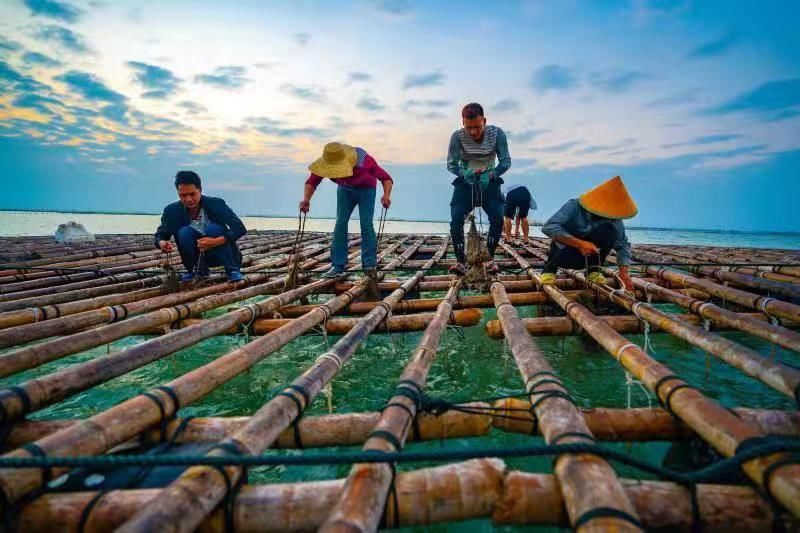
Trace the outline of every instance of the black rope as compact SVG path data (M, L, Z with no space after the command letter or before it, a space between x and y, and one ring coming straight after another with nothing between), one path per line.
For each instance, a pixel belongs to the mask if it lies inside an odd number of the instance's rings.
M387 442L392 445L395 451L402 451L403 446L399 439L392 433L388 431L382 430L374 430L368 435L368 439L374 438L378 438L383 440Z
M597 439L592 435L587 433L581 432L566 432L552 438L547 444L554 445L559 443L562 439L570 437L579 437L590 441L596 443Z
M577 530L586 523L594 519L601 518L615 518L623 520L635 526L640 529L644 530L644 526L638 519L627 512L622 510L608 507L597 507L587 511L578 517L572 525L573 529Z
M400 525L399 520L399 500L396 488L396 482L397 472L395 463L388 463L391 469L391 479L388 497L385 502L383 511L380 522L380 527L383 529L389 527L397 529ZM391 501L393 506L392 521L391 525L388 524L388 518L389 508L388 510L389 501Z
M169 421L169 417L167 415L166 409L164 404L160 397L148 391L142 393L142 395L152 401L156 405L159 410L160 414L160 430L161 432L160 441L165 441L166 437L167 425Z
M0 423L4 424L10 422L10 418L5 404L2 400L4 396L6 397L11 396L16 397L20 402L22 406L22 415L23 415L31 411L32 403L30 397L25 389L19 386L10 386L0 391Z
M225 501L223 503L223 508L225 516L225 531L231 533L235 533L235 502L243 485L247 483L248 473L248 466L243 466L242 471L236 483L232 483L229 475L224 466L221 465L217 466L213 466L223 477L226 487ZM209 449L209 453L214 450L218 449L227 452L227 454L237 456L244 456L243 445L232 439L216 444L216 445Z
M574 400L568 393L561 390L548 390L534 394L540 395L531 405L531 409L535 411L538 406L545 401L552 398L561 398L568 401L573 405L577 407Z
M678 418L671 407L671 398L673 394L679 390L686 388L692 389L693 387L685 383L682 383L670 389L662 403L662 405L672 416Z
M412 431L413 435L412 440L415 441L421 441L421 434L417 414L413 411L406 405L402 403L398 402L390 402L383 407L380 412L382 413L384 410L390 407L397 407L403 409L408 415L411 422Z
M83 533L88 522L92 512L101 499L112 490L103 490L95 494L82 510L77 527L78 533Z

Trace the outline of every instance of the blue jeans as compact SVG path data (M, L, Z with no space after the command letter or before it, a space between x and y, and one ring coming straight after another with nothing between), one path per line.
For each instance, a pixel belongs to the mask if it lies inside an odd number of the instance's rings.
M345 186L338 186L337 193L337 217L335 225L331 250L331 261L334 267L344 269L347 263L348 251L348 222L356 204L359 210L361 237L361 260L363 269L371 269L376 267L377 261L377 239L373 224L374 209L376 192L376 188L357 188Z
M235 248L235 243L227 242L222 245L206 251L204 255L203 264L199 265L201 275L207 275L209 266L223 266L226 272L239 271L241 264L240 254ZM183 264L188 272L194 272L199 256L199 250L197 246L197 241L204 236L199 232L190 226L184 226L177 233L175 238ZM205 237L219 237L224 235L224 228L217 223L208 223L205 229Z

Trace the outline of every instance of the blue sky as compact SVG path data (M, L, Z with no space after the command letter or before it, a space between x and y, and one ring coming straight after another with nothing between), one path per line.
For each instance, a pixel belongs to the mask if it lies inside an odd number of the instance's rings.
M204 179L204 193L222 196L241 214L295 215L308 164L331 139L365 147L396 178L392 218L448 219L451 188L444 161L450 133L460 126L460 107L471 100L483 103L489 122L506 130L513 162L505 181L529 185L541 209L533 215L541 222L567 199L614 175L621 174L641 208L632 225L743 230L800 231L800 37L794 25L800 18L800 1L549 1L461 2L394 0L263 2L6 0L0 6L0 208L156 212L175 198L171 178L178 169L195 169ZM323 183L312 204L312 216L334 215L334 184Z

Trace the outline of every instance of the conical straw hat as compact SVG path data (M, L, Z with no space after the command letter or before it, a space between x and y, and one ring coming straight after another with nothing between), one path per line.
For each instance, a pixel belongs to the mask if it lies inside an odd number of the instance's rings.
M352 146L337 142L332 142L325 145L322 156L313 162L308 168L312 173L325 178L334 179L351 177L357 161L357 156L356 151Z
M586 192L579 197L579 202L582 207L593 214L606 218L613 219L626 219L634 216L638 213L638 208L629 194L621 178L617 176Z

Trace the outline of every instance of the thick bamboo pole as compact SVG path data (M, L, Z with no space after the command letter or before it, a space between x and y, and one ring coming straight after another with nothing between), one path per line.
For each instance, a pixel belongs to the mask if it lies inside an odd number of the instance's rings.
M321 305L301 319L268 335L259 338L231 352L164 385L130 399L74 425L40 439L33 444L49 456L92 455L102 454L119 444L127 441L153 425L170 418L181 408L188 405L247 370L306 331L316 326L364 292L366 281ZM9 470L0 469L0 494L5 505L11 505L40 487L47 479L40 469ZM258 313L265 313L305 294L310 284L253 305ZM32 455L28 448L13 451L4 455L11 457ZM328 283L334 280L324 280L311 285ZM182 337L174 337L177 342Z
M469 461L399 473L395 481L399 507L399 526L404 527L423 526L490 517L496 525L515 525L568 527L567 515L557 480L551 475L506 471L505 463L497 459L478 459ZM318 528L338 500L345 479L309 482L243 486L230 510L238 533L295 532L310 531ZM85 522L83 532L90 533L115 530L139 510L152 504L158 497L160 489L114 490L104 495L96 492L82 492L44 495L22 509L19 519L20 530L77 533L79 523ZM697 488L697 501L704 531L726 533L737 531L769 531L774 524L772 510L756 491L746 486L699 484ZM623 479L622 484L646 528L661 531L688 531L692 530L691 495L687 489L674 483ZM205 533L223 533L227 531L224 511L218 508L198 529ZM794 526L785 514L779 518L789 530ZM90 501L99 498L90 508Z
M49 295L54 295L71 292L83 289L95 288L110 285L152 277L157 275L150 272L130 272L123 274L115 275L82 281L73 282L60 285L45 287L7 294L0 294L0 302L5 302ZM159 276L162 280L164 276Z
M643 270L649 274L671 282L679 286L695 288L736 304L761 311L769 315L789 320L800 321L800 306L779 300L771 297L754 294L732 287L721 285L710 280L698 278L689 274L679 272L665 267L645 266Z
M581 414L545 356L525 329L516 310L510 302L502 285L498 282L493 282L490 287L500 322L522 378L526 392L530 393L532 407L546 442L550 444L594 441L594 437ZM627 497L611 466L602 458L588 454L562 454L554 462L554 472L562 491L571 524L580 531L641 531L634 506ZM589 519L583 518L596 509L612 509L626 517L602 515Z
M441 414L418 413L416 419L418 430L408 436L414 441L485 436L491 425L501 431L537 436L540 428L531 414L529 401L510 398L494 402L495 412L487 411L488 404L476 402L462 404L479 412L466 414L458 411L447 411ZM687 439L695 435L689 427L661 408L635 408L625 409L594 408L581 410L589 430L599 441L622 442L675 441ZM301 417L297 426L300 438L296 440L294 428L284 430L272 447L278 449L293 449L301 443L305 449L317 447L361 445L365 442L380 417L380 412L367 412ZM180 444L198 442L216 442L232 436L248 422L249 417L208 417L210 418L172 419L163 426L149 429L137 437L144 442L157 443L163 439ZM742 408L734 408L734 412L741 418L756 425L766 434L800 438L800 412ZM5 449L10 450L43 438L52 433L80 424L80 420L45 420L41 421L21 421L12 428L5 441Z
M567 298L555 286L543 286L548 295L577 322L626 369L656 395L659 400L724 456L732 456L743 442L765 435L759 428L742 420L677 377L664 365L655 361L637 346L617 333L580 304ZM764 471L773 464L771 474L766 483L771 494L796 516L800 516L800 465L778 463L787 457L783 454L772 455L752 460L742 465L742 470L757 484L763 488L765 483ZM503 246L534 279L541 284L540 276L528 267L528 262L507 246Z
M745 374L758 380L778 391L792 398L800 398L800 371L772 360L751 349L724 337L677 319L644 302L637 301L628 294L589 282L582 272L568 270L567 272L576 279L586 283L597 292L602 292L615 303L630 311L636 316L653 325L712 354Z
M377 325L424 275L424 271L419 271L384 300L385 305L376 308L360 320L359 324L344 336L286 389L261 407L246 425L232 437L224 442L245 453L257 454L268 448L337 373L349 359L360 344ZM120 528L120 532L145 531L168 524L172 531L193 531L225 496L229 482L236 483L241 476L241 468L225 468L226 475L215 469L198 466L189 469L179 478L162 491L162 495L154 505L144 509ZM386 271L406 261L416 250L412 247L386 267ZM210 451L211 455L231 453L223 447ZM446 248L442 248L430 261L431 265L443 255ZM426 238L422 238L414 244L421 246Z
M386 406L362 449L366 451L400 451L404 445L417 413L417 402L407 396L409 392L419 394L424 390L430 368L433 364L442 334L453 311L453 303L457 297L462 283L460 279L453 282L427 327L423 336L400 377L398 389ZM376 531L383 514L387 525L392 523L390 518L397 518L398 510L387 504L387 499L394 475L394 469L386 463L353 464L339 499L320 529L325 532L348 531Z
M589 429L597 440L627 442L668 441L684 440L695 435L690 427L661 408L635 408L621 409L594 408L581 410ZM800 436L800 411L788 411L736 408L732 410L744 420L755 425L766 434L793 437ZM494 405L499 410L493 418L493 426L504 431L529 435L540 435L540 426L530 412L530 402L526 400L510 398L496 401Z
M581 327L568 317L539 317L537 318L522 318L523 323L530 334L534 336L565 336L586 334ZM641 320L634 316L628 315L611 315L595 317L605 322L618 333L645 333L645 326ZM500 323L496 320L487 321L485 328L488 336L493 339L500 339L504 337ZM671 314L670 316L693 325L703 325L702 317L692 314ZM743 318L762 322L766 325L768 321L764 315L759 313L735 313ZM728 330L732 328L711 325L709 330ZM649 325L650 333L663 331L656 325ZM793 327L800 326L800 323L791 323ZM570 297L569 293L565 292L566 297Z
M387 333L424 331L435 315L434 313L419 313L386 317L376 328L374 333ZM475 308L453 311L450 317L450 325L465 327L478 325L482 317L481 311ZM248 330L252 335L264 335L292 322L293 319L265 319L259 318L252 322ZM356 326L358 319L354 318L332 318L326 321L325 328L328 334L337 335L343 335ZM177 323L178 328L185 327L204 322L204 319L185 319ZM229 335L241 333L241 328L233 328L221 333Z
M648 294L652 293L670 302L681 306L717 324L748 333L791 350L800 351L800 334L780 326L771 324L741 313L735 313L709 302L703 302L645 281L632 278L634 285ZM612 269L605 269L607 273L612 273Z

